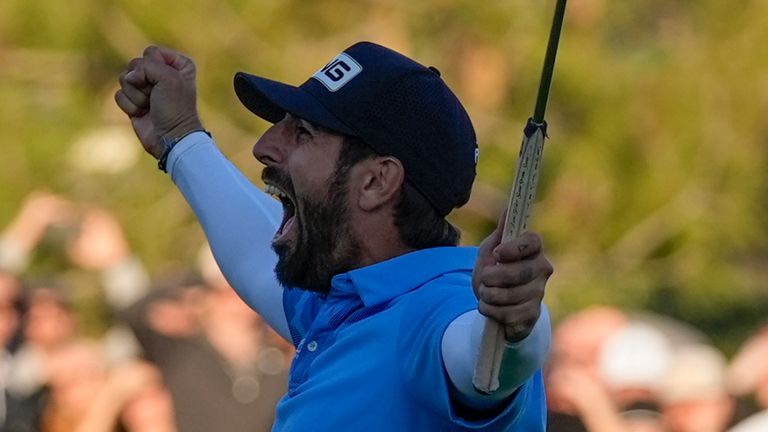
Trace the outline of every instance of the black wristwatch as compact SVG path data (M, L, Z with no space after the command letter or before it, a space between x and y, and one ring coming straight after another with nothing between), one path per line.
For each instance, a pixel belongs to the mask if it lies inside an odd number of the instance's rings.
M177 138L168 137L164 135L160 137L160 142L163 147L163 152L158 160L158 168L162 171L167 173L167 161L170 153L175 146L179 142L184 138L189 135L196 132L203 132L212 138L211 133L204 129L195 129L188 132Z

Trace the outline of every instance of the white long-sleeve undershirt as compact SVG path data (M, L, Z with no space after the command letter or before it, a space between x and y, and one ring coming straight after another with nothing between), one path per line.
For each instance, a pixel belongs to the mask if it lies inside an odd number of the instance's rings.
M277 258L271 247L271 241L282 220L282 206L254 185L222 155L208 135L199 132L190 134L177 144L169 156L168 165L171 177L197 216L207 237L216 260L228 281L246 303L258 313L281 337L291 341L282 303L282 288L273 273ZM482 395L474 390L472 376L479 347L484 319L476 310L465 313L453 321L444 332L441 349L445 368L455 391L454 395L462 404L477 409L491 408L510 395L543 365L550 343L550 320L546 309L542 306L542 313L530 335L520 342L508 344L504 355L499 389L491 395Z

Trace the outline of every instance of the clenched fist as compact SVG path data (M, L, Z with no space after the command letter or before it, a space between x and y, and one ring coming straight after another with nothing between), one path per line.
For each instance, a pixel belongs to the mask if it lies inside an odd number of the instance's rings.
M119 76L120 88L115 95L116 104L127 114L138 137L147 152L158 158L162 155L164 149L160 142L160 137L178 138L193 130L202 129L196 106L196 96L195 67L193 61L180 53L164 47L150 46L144 50L143 55L130 61L126 69Z

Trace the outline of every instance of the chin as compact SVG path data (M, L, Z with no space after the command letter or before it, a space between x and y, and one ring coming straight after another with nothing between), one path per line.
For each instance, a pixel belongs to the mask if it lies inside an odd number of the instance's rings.
M318 263L314 260L310 258L311 254L305 253L298 253L285 244L273 244L273 249L278 256L278 261L275 267L275 273L278 281L284 288L291 289L295 288L327 295L330 289L330 281L333 274L327 276L318 271Z

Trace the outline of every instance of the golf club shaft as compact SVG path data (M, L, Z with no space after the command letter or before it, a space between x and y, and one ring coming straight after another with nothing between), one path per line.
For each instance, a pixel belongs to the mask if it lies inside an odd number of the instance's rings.
M537 187L543 146L546 135L546 124L544 118L566 4L566 0L558 0L556 7L543 68L534 115L527 123L517 163L515 180L509 202L502 242L518 236L526 230ZM499 377L506 341L504 328L497 321L486 319L473 379L474 388L483 393L492 393L499 388Z

